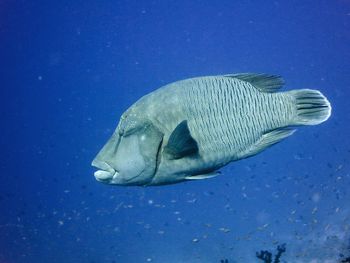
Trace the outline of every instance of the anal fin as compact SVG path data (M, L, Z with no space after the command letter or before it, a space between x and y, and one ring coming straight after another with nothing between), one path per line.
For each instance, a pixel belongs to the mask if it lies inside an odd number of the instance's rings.
M242 158L258 154L259 153L269 147L279 142L285 138L291 135L296 131L295 129L287 128L279 128L270 131L262 135L262 137L253 145L242 154Z

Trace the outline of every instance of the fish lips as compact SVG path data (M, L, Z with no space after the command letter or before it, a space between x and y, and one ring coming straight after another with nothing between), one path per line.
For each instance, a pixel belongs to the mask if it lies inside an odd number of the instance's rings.
M122 177L120 173L114 169L107 163L103 161L95 160L93 160L92 165L98 169L94 174L96 180L103 183L107 184L124 185L137 185L139 184L132 181L139 176L139 174L131 178L126 179Z
M92 165L98 169L94 174L95 177L97 181L103 182L105 183L109 183L117 178L119 174L118 171L114 170L108 163L101 161L97 160L93 160Z

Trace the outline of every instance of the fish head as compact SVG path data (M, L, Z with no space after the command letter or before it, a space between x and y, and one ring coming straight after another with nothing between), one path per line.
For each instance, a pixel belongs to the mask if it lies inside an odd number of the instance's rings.
M145 120L130 116L122 116L118 126L114 133L94 159L91 165L99 169L94 174L95 178L101 182L114 185L147 185L151 182L156 172L163 135L155 125L151 121Z

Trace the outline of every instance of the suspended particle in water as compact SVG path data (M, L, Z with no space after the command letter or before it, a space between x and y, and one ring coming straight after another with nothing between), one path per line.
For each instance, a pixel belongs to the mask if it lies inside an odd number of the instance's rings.
M198 243L199 241L199 239L197 238L193 238L192 241L194 243Z

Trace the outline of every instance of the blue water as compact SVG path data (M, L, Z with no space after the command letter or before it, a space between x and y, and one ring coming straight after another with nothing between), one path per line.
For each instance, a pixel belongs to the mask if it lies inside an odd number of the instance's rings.
M262 262L255 257L256 251L264 250L275 251L278 244L286 243L287 251L282 258L287 262L336 262L350 255L350 132L350 0L289 1L90 1L5 1L0 1L0 152L0 263L78 262L153 263L219 263L223 258L233 262ZM113 131L122 113L141 96L169 82L194 76L224 74L238 72L259 72L282 75L287 83L285 89L310 88L321 90L333 104L333 116L326 122L317 126L300 128L292 137L254 157L234 163L222 169L222 175L213 179L160 187L114 187L99 183L94 179L91 161Z

